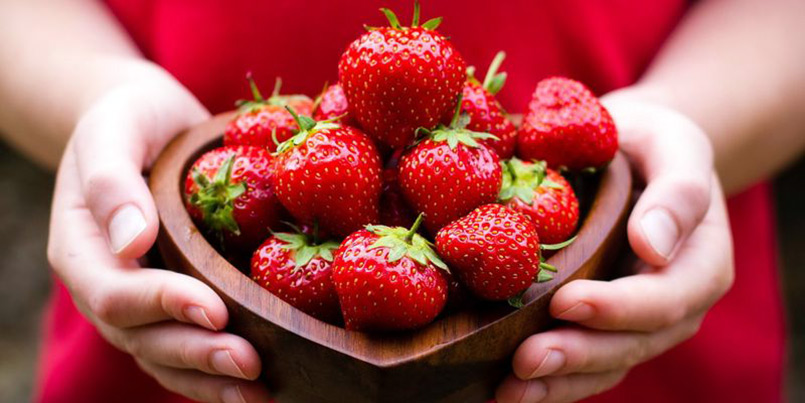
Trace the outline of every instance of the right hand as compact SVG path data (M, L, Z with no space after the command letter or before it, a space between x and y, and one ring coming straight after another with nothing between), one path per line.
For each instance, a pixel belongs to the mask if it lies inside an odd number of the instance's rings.
M209 117L209 113L189 92L167 73L150 65L144 78L114 87L86 110L76 127L60 164L53 201L47 257L53 269L67 287L77 307L105 339L118 348L132 355L141 368L167 389L195 400L214 402L267 401L267 390L256 380L261 370L260 358L254 348L241 337L221 332L228 320L227 308L211 288L191 277L165 270L140 267L137 260L153 246L158 230L158 215L143 174L170 139L178 132Z

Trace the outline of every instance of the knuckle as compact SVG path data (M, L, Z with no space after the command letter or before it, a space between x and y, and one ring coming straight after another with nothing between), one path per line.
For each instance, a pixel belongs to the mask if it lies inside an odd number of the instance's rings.
M731 263L727 270L723 270L721 274L717 277L715 294L719 297L723 296L728 291L732 288L735 280L735 274L734 267Z
M547 392L543 401L550 402L564 402L568 401L568 395L571 389L570 380L571 376L558 376L556 377L543 378L546 388L546 392Z
M637 336L635 345L624 354L622 368L631 368L643 362L650 353L651 347L648 337L641 335Z
M628 371L616 371L604 377L595 385L590 396L597 395L610 389L619 384L625 377Z
M61 266L61 248L57 244L52 238L48 242L46 253L48 263L51 268L56 269Z
M688 325L683 328L683 340L687 340L691 338L696 335L699 331L701 327L703 320L701 319L697 319L693 321Z
M687 315L687 310L684 304L679 303L675 303L663 312L660 316L659 324L658 328L665 328L673 326L683 320Z
M161 281L156 283L152 291L154 296L153 299L165 315L181 320L184 316L181 312L181 308L183 296L171 282Z
M113 324L115 323L117 310L116 303L115 292L110 289L110 285L103 287L99 287L89 295L87 302L88 307L91 313L104 323Z
M204 370L208 368L203 365L197 365L196 356L194 350L191 345L187 340L183 340L180 344L178 350L178 358L180 365L186 368L196 368Z
M144 356L146 352L144 343L142 343L142 340L138 337L127 336L122 338L121 343L124 351L128 352L131 355L138 358Z
M709 206L711 193L710 174L708 173L696 175L689 175L675 179L673 184L675 191L686 205L694 207L697 212L697 218L699 219L703 217Z
M95 169L91 172L87 174L84 183L84 189L85 197L90 205L95 201L111 192L115 187L119 180L113 172L119 172L111 167L103 167Z

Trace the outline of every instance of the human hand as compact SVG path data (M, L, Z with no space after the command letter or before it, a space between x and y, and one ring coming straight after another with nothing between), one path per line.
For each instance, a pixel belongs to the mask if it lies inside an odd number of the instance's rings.
M621 149L629 159L638 178L645 181L646 186L629 219L627 230L630 244L639 260L632 269L635 274L612 281L575 280L560 288L550 303L551 316L571 323L553 330L531 336L520 345L513 357L513 373L498 388L496 396L499 403L520 402L565 402L578 400L612 388L624 377L630 368L660 354L694 335L698 330L706 312L731 286L734 274L731 237L723 194L712 167L712 152L708 139L695 123L673 110L637 100L626 90L603 98L619 129Z
M265 388L256 382L261 366L257 353L246 340L220 331L227 324L228 314L223 301L207 286L194 278L165 270L141 268L137 260L147 252L154 242L158 231L158 216L148 188L142 176L168 141L181 130L207 118L209 114L193 96L167 73L152 66L142 78L110 90L87 110L77 125L60 164L53 201L47 257L53 269L67 287L77 307L110 343L133 356L141 368L167 389L196 400L235 402L269 400Z

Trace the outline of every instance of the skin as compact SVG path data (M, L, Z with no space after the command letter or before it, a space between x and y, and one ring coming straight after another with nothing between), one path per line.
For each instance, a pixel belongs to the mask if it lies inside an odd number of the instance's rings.
M621 132L621 147L647 185L628 223L629 242L640 260L634 266L635 275L610 282L575 281L558 290L550 305L552 315L577 324L532 336L519 347L513 360L513 374L501 384L496 395L500 402L573 401L611 388L635 365L663 352L696 333L705 311L727 291L734 276L730 236L721 183L729 194L781 169L805 149L803 105L805 101L805 48L792 38L805 37L805 25L799 22L805 3L795 0L764 1L704 1L691 10L640 83L604 97ZM255 381L261 366L255 350L242 338L219 331L229 319L224 304L211 289L194 279L172 272L139 267L137 260L153 245L158 225L156 211L142 175L172 135L208 117L207 111L182 86L160 68L144 60L114 20L97 2L86 0L8 0L0 4L0 131L8 142L45 167L59 167L52 212L48 256L53 269L67 286L80 310L109 342L134 356L141 367L168 389L200 401L266 401L267 391ZM669 222L651 233L666 240L659 248L652 245L642 219L659 207ZM113 218L128 205L142 216L136 231L121 233Z

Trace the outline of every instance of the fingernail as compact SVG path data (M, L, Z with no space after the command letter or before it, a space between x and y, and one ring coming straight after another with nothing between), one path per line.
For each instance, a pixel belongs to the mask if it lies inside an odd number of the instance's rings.
M647 239L649 244L655 252L667 259L670 257L673 252L679 237L679 229L676 223L667 211L662 208L656 208L646 213L641 219L640 224L642 230Z
M542 400L546 397L547 393L547 386L543 381L539 380L532 380L527 383L525 391L522 396L520 400L521 403L534 403L538 402Z
M204 327L211 330L218 330L213 324L209 318L205 310L198 306L189 306L184 309L184 313L186 318L200 326Z
M554 373L564 366L566 360L565 355L562 351L551 349L550 348L539 365L528 378L537 378Z
M592 318L595 314L595 309L590 305L584 302L579 302L574 305L558 314L555 318L568 321L575 321L575 322L588 320Z
M247 379L245 374L238 365L228 350L217 350L212 353L211 358L212 367L219 372L226 375Z
M227 387L222 390L221 395L221 400L225 403L247 403L241 392L239 386L230 386L232 387Z
M147 224L143 215L139 208L131 204L127 204L116 211L109 222L108 227L110 246L113 252L117 254L124 249L142 233L145 229Z

